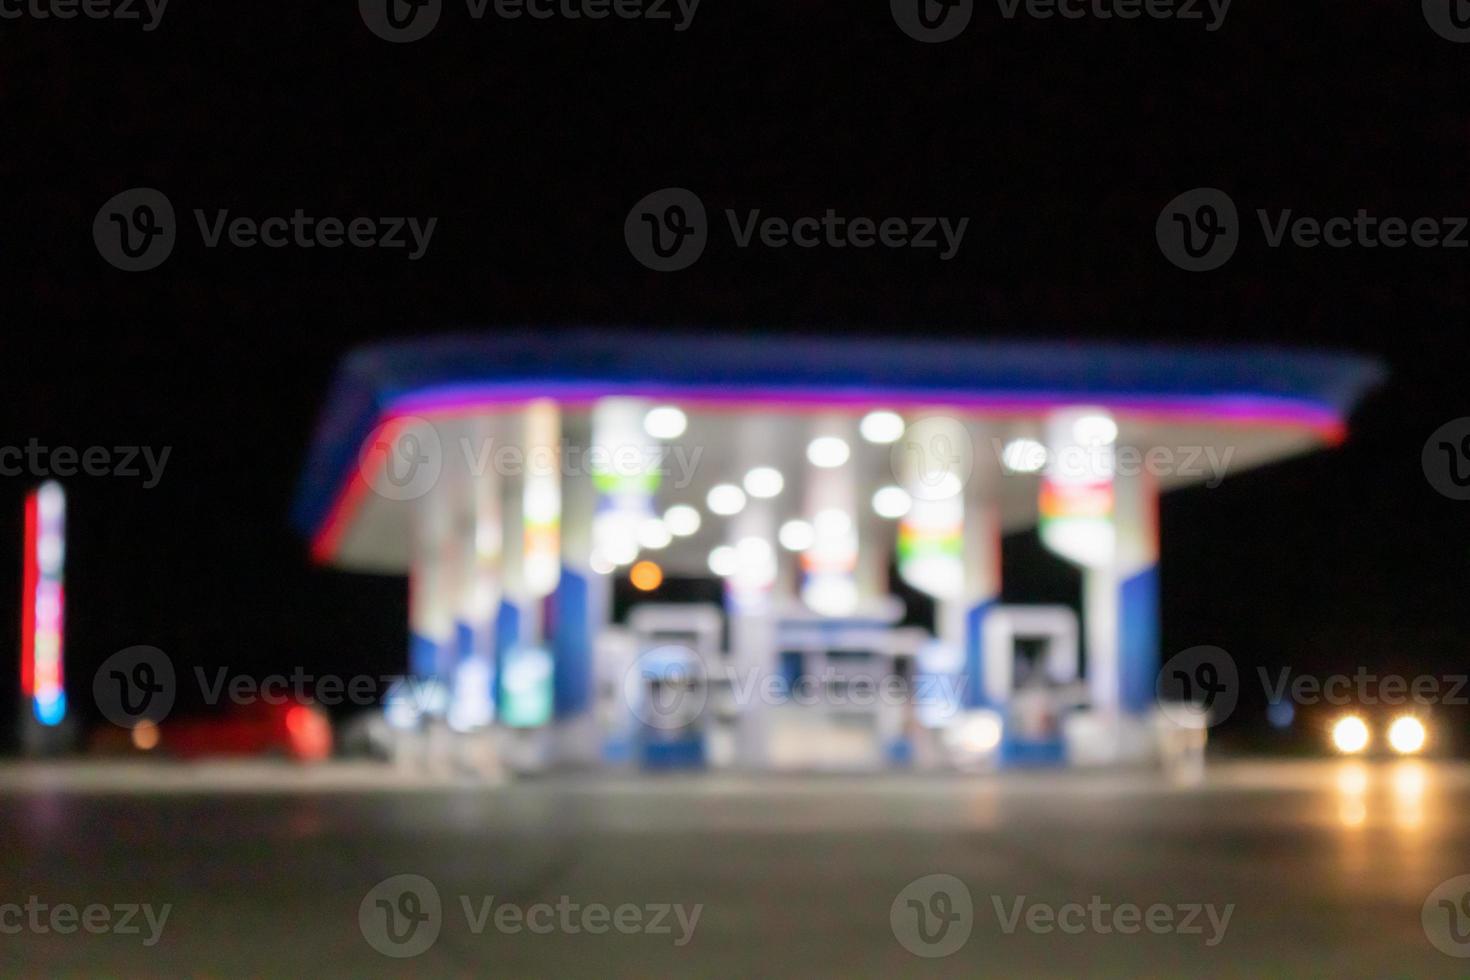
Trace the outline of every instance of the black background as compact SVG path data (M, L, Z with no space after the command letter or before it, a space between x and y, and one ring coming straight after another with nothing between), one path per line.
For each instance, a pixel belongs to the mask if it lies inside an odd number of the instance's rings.
M1430 432L1466 410L1466 251L1267 248L1254 217L1256 207L1315 215L1464 216L1470 50L1434 34L1413 2L1235 4L1218 33L1192 21L1006 20L984 1L958 40L921 45L897 29L885 4L704 0L688 31L646 21L473 21L455 0L425 41L390 45L367 31L353 2L251 5L174 0L156 32L114 21L0 21L0 265L4 313L0 444L172 446L161 486L112 477L70 480L69 651L71 698L83 708L92 668L114 649L154 642L181 663L263 670L395 671L404 664L404 583L313 568L286 512L334 363L355 344L473 324L620 324L934 337L1254 343L1346 349L1382 357L1393 379L1359 411L1348 445L1163 501L1164 654L1202 642L1226 647L1246 669L1461 671L1470 505L1441 498L1422 477L1419 452ZM695 190L710 210L761 208L767 215L970 216L960 255L943 263L931 252L737 249L718 231L698 264L676 275L648 272L626 252L622 220L639 197L671 184ZM193 208L244 215L438 216L429 254L413 263L400 251L202 248ZM1246 228L1236 257L1212 274L1183 273L1159 254L1153 224L1166 201L1194 186L1219 186L1234 197ZM162 189L180 215L180 244L160 269L132 275L106 265L92 245L91 222L104 200L135 185ZM0 489L0 594L18 597L22 499L31 480L8 478ZM1040 562L1010 561L1007 598L1043 597L1059 579ZM2 602L0 631L18 635L16 603ZM1022 541L1007 545L1013 560L1035 551Z

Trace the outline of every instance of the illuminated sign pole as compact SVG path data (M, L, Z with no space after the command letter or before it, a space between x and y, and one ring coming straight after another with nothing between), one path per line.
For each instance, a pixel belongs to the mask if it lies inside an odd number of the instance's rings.
M561 520L562 510L559 443L561 430L560 413L556 403L547 398L529 403L524 409L526 466L523 488L522 514L524 541L522 556L523 584L529 598L540 602L555 591L561 574ZM534 618L538 639L544 629L544 611L538 609Z
M65 496L60 484L48 481L28 495L25 505L25 527L22 612L21 689L26 702L24 740L28 749L38 749L54 743L67 711L63 669L64 601L63 572L65 552Z
M540 729L553 720L554 666L549 648L547 599L555 593L561 578L561 414L556 401L539 399L526 404L520 415L525 460L517 511L506 508L503 517L512 527L503 544L507 591L518 611L515 639L505 650L500 665L500 721L511 728ZM532 734L511 748L518 768L543 767L549 747L539 735Z
M1087 675L1093 709L1105 715L1144 713L1151 704L1153 678L1158 668L1157 487L1147 474L1117 474L1114 455L1119 426L1110 413L1100 408L1077 408L1054 413L1047 423L1048 459L1040 500L1040 534L1048 548L1084 569L1084 621L1087 639Z

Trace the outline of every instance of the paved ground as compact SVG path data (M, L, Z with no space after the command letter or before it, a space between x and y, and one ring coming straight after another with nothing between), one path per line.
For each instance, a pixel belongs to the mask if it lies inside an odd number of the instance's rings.
M1470 962L1438 952L1421 922L1421 909L1439 882L1470 871L1470 768L1297 764L1217 765L1205 786L1185 790L1144 775L1010 774L1000 777L553 779L488 788L412 785L329 772L263 792L280 774L269 769L115 771L96 767L0 768L0 930L0 975L427 976L814 976L1421 977L1466 975ZM52 932L54 906L99 904L116 923L131 902L152 907L130 917L137 934ZM511 932L517 914L550 933ZM396 952L426 950L402 960L383 956L372 943ZM398 880L373 892L379 882L404 873L433 883ZM620 933L655 921L669 932ZM1200 932L1163 931L1167 920ZM1070 931L1048 925L1051 910Z

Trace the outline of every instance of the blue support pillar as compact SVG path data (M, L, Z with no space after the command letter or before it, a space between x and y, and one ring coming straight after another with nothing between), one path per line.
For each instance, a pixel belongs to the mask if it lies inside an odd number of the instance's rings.
M552 603L550 636L555 665L554 684L556 717L560 719L582 714L591 708L593 687L593 637L590 613L590 593L588 577L564 565Z

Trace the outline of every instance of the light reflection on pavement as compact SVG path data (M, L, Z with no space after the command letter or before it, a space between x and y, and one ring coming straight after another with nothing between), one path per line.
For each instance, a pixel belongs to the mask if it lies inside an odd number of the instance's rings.
M136 936L22 931L0 935L5 975L484 975L1117 976L1457 976L1463 963L1434 949L1421 926L1420 909L1439 882L1470 871L1470 767L1431 763L1322 762L1217 764L1202 787L1177 787L1149 773L1016 773L987 777L896 775L824 777L554 777L493 786L397 777L385 770L328 767L315 771L262 766L153 766L126 770L96 763L0 766L0 902L172 904L159 943L146 949ZM1023 896L1026 904L1235 905L1226 933L1212 948L1199 935L1004 930L999 912ZM490 895L500 904L702 905L702 914L688 944L677 948L668 935L474 930L472 912ZM940 960L915 957L895 938L889 908L910 881L938 872L959 878L973 897L973 931L960 950ZM359 907L375 884L398 873L422 875L442 897L441 933L424 953L409 959L388 959L369 945L359 924Z

